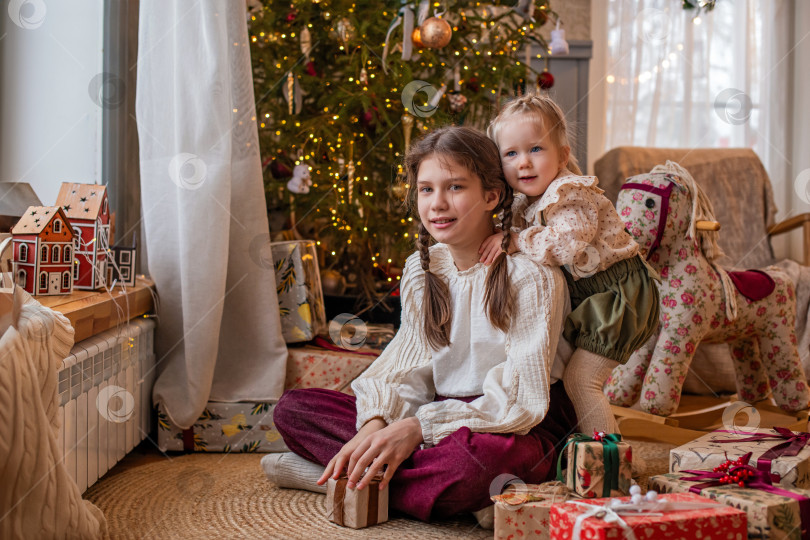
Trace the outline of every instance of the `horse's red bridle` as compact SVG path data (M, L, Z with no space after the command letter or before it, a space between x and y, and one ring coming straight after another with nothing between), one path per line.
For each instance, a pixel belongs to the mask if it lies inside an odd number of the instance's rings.
M669 206L669 200L674 184L670 182L666 188L661 188L645 184L635 183L626 183L621 186L621 190L628 189L636 189L655 194L660 196L662 201L661 206L656 237L649 249L645 259L649 259L651 255L659 246L664 233Z

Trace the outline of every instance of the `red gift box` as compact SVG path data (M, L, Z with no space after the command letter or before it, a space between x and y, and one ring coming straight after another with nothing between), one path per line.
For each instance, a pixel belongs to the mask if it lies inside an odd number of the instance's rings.
M633 514L623 513L619 516L631 530L637 540L656 539L675 539L692 540L696 538L729 539L747 539L747 517L744 511L717 503L716 507L691 510L676 510L655 514ZM580 503L570 502L552 505L550 513L551 540L591 540L628 539L634 537L616 521L609 521L610 513L606 513L603 518L591 517L583 520L579 538L574 538L574 528L578 516L587 512L591 508ZM711 499L690 493L666 494L660 498L670 501L712 503ZM601 506L612 500L608 498L588 500L586 505ZM630 502L630 496L617 499L623 502Z

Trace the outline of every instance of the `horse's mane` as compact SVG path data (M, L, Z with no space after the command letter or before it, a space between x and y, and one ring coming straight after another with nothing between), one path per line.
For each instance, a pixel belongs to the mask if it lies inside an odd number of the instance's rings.
M658 165L652 169L651 173L669 173L676 178L675 183L686 189L691 197L692 201L692 211L688 229L690 237L698 240L700 248L707 260L712 261L724 255L722 250L717 242L718 233L714 231L697 231L696 222L700 220L716 221L712 203L688 171L676 162L668 160L665 165Z

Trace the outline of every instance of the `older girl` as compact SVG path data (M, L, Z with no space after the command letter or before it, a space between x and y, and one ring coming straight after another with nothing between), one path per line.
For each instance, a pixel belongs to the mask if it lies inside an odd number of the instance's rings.
M511 474L530 484L551 479L557 446L577 424L561 382L564 363L555 357L566 299L565 282L559 268L539 267L524 255L508 256L509 234L502 234L502 251L490 268L478 262L478 246L494 232L493 213L504 210L504 222L509 225L512 193L504 180L496 146L481 133L465 127L447 127L432 132L412 147L405 161L411 202L415 201L419 218L418 251L408 258L401 283L402 314L400 331L381 355L352 385L355 397L319 388L286 392L275 408L274 422L292 452L321 467L309 466L310 480L302 479L306 461L287 455L266 458L265 469L278 485L314 489L312 471L322 472L317 485L347 473L350 488L365 489L374 473L385 472L379 489L391 487L390 506L425 521L490 507L490 492L498 475Z

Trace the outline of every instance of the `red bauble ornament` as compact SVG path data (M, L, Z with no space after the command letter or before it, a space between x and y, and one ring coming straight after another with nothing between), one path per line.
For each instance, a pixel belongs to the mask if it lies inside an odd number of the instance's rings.
M465 84L468 89L473 92L478 92L479 88L478 78L474 76L470 76L467 80Z
M316 70L314 62L310 60L305 66L305 70L307 74L314 77L318 77L319 75Z
M360 123L363 128L371 132L375 131L377 126L377 119L379 114L376 106L373 106L364 112L360 117Z
M270 164L270 171L272 176L276 179L280 179L287 178L292 176L292 171L288 166L277 159L274 159Z
M554 78L552 74L545 70L539 74L537 80L537 86L543 90L547 90L553 87L554 83Z
M297 16L298 13L297 10L294 10L289 12L286 16L286 21L289 22L293 22Z

